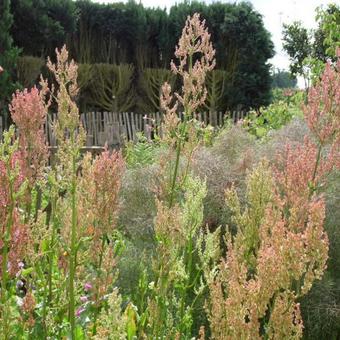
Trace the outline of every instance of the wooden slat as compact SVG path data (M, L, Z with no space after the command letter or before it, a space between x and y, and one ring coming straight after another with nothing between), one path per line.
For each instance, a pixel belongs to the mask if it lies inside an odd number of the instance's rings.
M125 133L123 125L123 117L122 113L116 113L117 115L119 127L119 135L121 139L123 137L124 139L124 133Z
M132 139L135 143L137 139L136 136L136 129L135 125L134 116L135 116L133 112L131 112L129 116L130 116L131 126L131 133Z
M101 147L107 142L109 146L120 145L126 140L137 141L137 132L143 132L150 141L151 139L150 125L155 130L160 137L162 137L162 127L163 117L162 113L156 112L148 114L146 120L142 114L129 112L120 113L110 112L89 112L80 114L80 120L86 132L86 147ZM232 119L234 123L246 117L247 112L239 110L235 110L232 112L202 112L197 114L196 117L200 122L204 122L205 125L210 124L218 126L222 126L224 122L225 117ZM57 120L57 115L51 112L46 119L46 123L44 127L47 142L50 147L57 147L54 126ZM3 117L0 117L0 139L5 129ZM181 119L184 117L181 113Z
M143 130L143 115L141 114L139 114L139 131L142 132Z
M0 116L0 143L2 141L3 131L4 130L3 125L3 118L4 117Z
M129 116L128 112L124 112L125 124L126 124L127 138L128 140L132 140L133 136L132 138L131 126L129 118Z
M156 112L155 117L155 122L154 127L157 132L158 135L159 133L160 138L163 138L162 125L162 121L161 116L159 112Z
M203 117L205 126L209 125L208 124L208 112L204 112L204 113Z

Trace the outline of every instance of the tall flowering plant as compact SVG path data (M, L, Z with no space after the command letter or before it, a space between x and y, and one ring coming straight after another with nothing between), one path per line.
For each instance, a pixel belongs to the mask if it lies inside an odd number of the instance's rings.
M1 272L2 282L1 287L2 305L4 309L10 304L15 294L13 288L15 280L20 292L23 284L22 270L30 268L34 264L33 239L33 222L31 218L32 197L38 180L42 178L48 155L47 146L45 140L43 127L45 122L49 102L45 103L48 90L46 82L42 80L41 85L42 89L33 88L32 90L17 91L13 96L9 109L16 127L16 138L13 126L4 135L4 140L1 145L0 166L0 190L1 194L0 213L2 222L1 245L2 252L1 259L2 268ZM3 331L6 339L9 335L12 327L16 323L10 321L17 320L20 316L22 323L22 329L31 329L35 323L33 316L33 312L36 305L32 292L32 278L25 277L26 284L25 288L27 292L20 308L3 311L1 319L3 323ZM10 313L17 316L10 318Z
M56 64L53 64L49 59L47 65L50 71L54 74L57 85L57 90L55 98L58 106L58 119L55 124L54 129L58 143L57 157L58 163L55 170L55 180L54 182L57 186L57 190L65 190L65 199L60 203L64 210L61 215L61 221L63 225L62 233L64 249L68 256L67 266L65 267L68 278L67 290L68 308L68 320L70 324L71 334L72 339L75 339L76 319L76 294L75 290L77 259L77 254L79 246L80 229L77 203L78 191L78 169L80 165L80 150L84 143L85 134L79 120L79 111L75 99L78 93L77 78L77 66L74 61L68 61L68 52L65 46L60 50L56 50L57 58ZM66 208L70 205L70 209Z
M233 236L229 234L227 238L227 257L221 261L217 275L210 283L210 302L209 317L212 336L214 339L259 338L302 338L303 324L298 299L310 290L314 281L321 278L325 269L328 256L328 239L324 230L325 206L322 190L329 172L340 167L339 158L339 129L340 117L339 110L340 86L338 69L339 63L334 67L328 64L320 82L309 92L309 102L304 108L306 120L314 138L305 137L304 144L296 146L288 145L273 167L264 162L248 176L247 206L243 212L235 190L227 190L227 202L234 215L234 221L238 227L237 235Z
M267 336L271 338L300 338L302 334L302 322L297 299L309 291L314 280L320 279L326 266L328 247L328 240L323 228L325 210L323 200L315 198L306 206L301 207L300 211L296 211L296 207L286 207L286 198L274 191L276 181L268 164L262 163L248 176L247 208L242 212L236 192L232 190L227 192L228 203L234 214L234 221L239 228L235 237L228 235L226 259L221 261L217 277L210 286L211 302L210 319L213 338L261 338Z
M25 195L26 215L26 220L29 219L31 211L31 193L35 185L37 180L41 179L43 171L48 159L48 150L45 136L44 125L46 122L47 113L50 101L46 102L46 96L49 91L47 83L41 79L41 91L35 87L30 90L18 91L13 95L12 101L9 107L12 119L15 124L18 131L19 145L19 152L21 155L22 164L21 166L23 175L27 180L27 190Z
M72 339L76 339L79 333L96 336L98 322L102 331L101 320L108 307L108 294L118 295L117 291L113 291L114 282L116 277L115 268L117 257L122 248L123 243L115 227L119 203L118 195L124 168L124 163L121 153L105 150L93 160L90 154L83 157L81 151L84 144L85 133L79 119L79 112L75 101L78 93L77 80L77 66L73 60L69 62L67 48L63 47L57 54L57 60L56 65L48 61L48 66L55 76L57 84L57 91L55 97L58 107L58 118L54 126L58 144L57 159L54 169L49 177L51 206L51 219L52 229L49 241L52 250L49 261L47 305L52 312L55 304L59 305L59 314L57 318L58 323L63 322L64 310L61 300L67 305L67 318L69 325L69 334ZM60 293L54 293L57 287L62 288ZM58 267L54 266L57 261Z
M12 321L17 318L12 317L11 308L16 275L20 272L21 264L25 260L30 243L30 233L28 228L23 222L20 215L18 207L18 202L25 189L25 181L21 168L22 160L18 151L18 140L15 140L14 133L14 127L12 126L9 131L4 133L4 141L0 145L0 223L1 231L0 238L1 290L0 321L2 335L4 339L9 339L15 335L14 323Z
M81 154L85 134L79 120L79 112L75 101L78 92L77 81L77 65L68 59L68 51L63 47L57 54L57 63L48 62L48 67L55 76L57 89L49 89L46 81L40 81L41 89L34 88L15 93L10 108L17 131L17 139L14 126L4 133L4 141L0 145L0 248L0 272L1 276L0 307L0 326L4 339L31 336L35 338L60 337L68 336L73 339L88 335L97 338L104 334L125 334L126 318L121 314L120 297L114 286L117 259L123 248L122 238L116 229L116 222L119 206L119 191L124 168L124 163L121 153L106 150L94 160L89 154L84 159ZM52 100L56 101L58 109L58 119L53 127L58 141L56 160L51 167L47 167L48 153L44 131L48 110ZM35 209L35 215L32 219L32 203L38 186L42 192L44 203L43 209ZM107 330L105 322L112 326L116 330ZM108 311L116 313L107 318Z
M171 87L167 82L162 86L162 90L160 102L162 109L166 112L165 117L164 132L168 143L176 149L175 161L174 168L170 176L170 188L167 189L169 198L168 199L170 207L174 203L176 194L178 190L178 181L180 157L182 152L186 152L189 159L197 143L195 139L194 124L189 124L196 110L205 102L207 95L207 90L205 86L205 80L208 72L214 68L216 63L214 58L215 50L213 49L208 30L205 26L205 20L201 21L199 13L195 13L192 17L188 17L179 40L178 46L176 46L175 55L179 63L177 66L172 60L171 65L171 71L182 79L182 91L171 94ZM180 110L183 110L183 123L178 115ZM185 168L189 170L189 162ZM186 144L188 146L186 151L185 149ZM187 171L183 174L186 175Z
M123 244L120 236L116 228L116 221L119 208L119 192L124 169L124 161L120 152L115 151L111 152L106 149L91 162L91 155L87 155L82 162L82 174L79 185L80 192L79 203L81 207L81 212L83 224L83 237L91 239L87 244L88 248L82 258L86 263L86 282L91 285L91 291L89 295L85 300L85 305L93 310L92 336L97 334L97 318L102 309L105 310L107 302L105 298L107 294L112 293L112 289L116 276L115 270L117 258L121 251Z
M162 88L161 105L165 112L163 130L165 136L164 141L168 146L169 152L166 159L160 159L160 165L161 169L159 178L158 195L156 200L157 212L154 227L157 250L157 256L153 261L153 267L154 271L153 280L150 284L144 284L145 277L141 278L140 286L143 290L141 299L144 303L137 302L139 315L138 336L143 337L166 338L189 338L192 334L196 315L195 311L205 288L202 279L202 266L200 258L197 256L199 244L195 242L198 236L203 220L203 200L206 194L205 183L194 177L191 171L191 161L192 155L198 143L194 115L196 111L205 101L207 94L205 83L206 74L215 67L214 56L215 52L210 41L210 35L199 15L195 13L192 17L188 17L174 55L178 58L178 65L171 61L171 68L174 73L180 76L183 82L182 91L173 93L169 84L165 83ZM181 156L185 161L185 167L181 167ZM178 112L183 110L183 116ZM205 259L210 257L206 254Z

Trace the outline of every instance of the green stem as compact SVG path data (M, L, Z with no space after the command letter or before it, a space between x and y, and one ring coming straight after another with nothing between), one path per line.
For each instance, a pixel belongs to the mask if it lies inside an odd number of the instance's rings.
M191 160L192 158L193 150L191 150L190 154L187 160L185 169L183 178L180 184L180 185L184 185L185 182L189 172Z
M175 190L177 177L178 173L179 164L181 149L182 140L180 139L179 139L177 144L176 157L175 166L173 175L172 179L172 183L170 191L170 195L169 206L171 208L173 204Z
M97 306L96 306L94 318L92 331L92 335L94 335L96 334L96 330L98 314L98 309L99 305L98 303L99 295L97 290L95 301L97 302ZM101 275L101 269L103 257L105 246L105 242L106 240L104 236L103 237L101 246L101 250L99 258L98 273L98 279Z
M48 293L49 291L48 298L48 304L50 304L52 300L52 283L53 271L54 253L55 241L57 225L56 216L56 197L52 197L51 205L52 229L52 233L50 243L50 253L49 260L48 281Z
M8 265L8 259L9 249L11 237L11 231L13 223L13 217L15 202L14 203L13 180L11 177L11 173L10 164L6 164L7 166L7 175L9 179L9 189L10 201L8 219L6 225L5 236L3 241L2 264L2 271L1 294L1 315L3 330L3 336L5 340L9 339L9 318L8 320L9 313L7 303L8 298L7 293L7 289L8 271L7 273Z
M196 295L192 302L190 306L190 307L193 311L194 305L195 307L196 302L198 299L203 293L201 292L200 294L196 294ZM201 273L201 269L197 274L194 280L194 282L195 284L197 280ZM192 284L189 286L193 286Z
M25 208L26 212L24 222L27 224L29 222L31 214L32 206L31 197L29 197L29 201L26 205L26 210ZM27 189L28 192L31 192L32 190L29 186ZM28 193L27 195L29 195Z
M190 282L192 267L192 253L193 249L192 238L191 232L190 232L188 244L186 249L187 253L187 269L188 277L182 292L181 301L181 320L185 319L184 318L185 307L188 294L188 290L191 288ZM180 325L180 329L181 333L185 331L183 323Z
M42 320L42 324L45 337L46 335L47 337L46 320L47 311L48 297L48 281L45 281L44 279L44 284L43 301L44 301L43 303ZM42 278L44 276L43 274Z
M312 182L314 186L314 182L316 177L317 171L321 156L322 147L321 143L318 148L317 158L316 160L315 167L313 173Z
M70 254L69 265L70 269L69 276L69 320L71 328L71 338L75 340L75 305L74 282L76 266L76 239L77 219L76 196L77 181L76 174L76 159L75 150L73 150L72 163L72 172L71 195L72 221L71 228L71 239ZM74 145L73 139L71 144ZM74 132L71 136L73 137Z
M52 299L52 281L53 273L54 251L54 246L56 234L56 222L55 218L56 204L56 197L52 196L51 203L52 230L51 238L49 243L48 258L47 256L48 265L48 269L47 278L44 285L44 299L42 323L44 328L45 334L47 334L46 324L47 308L51 303Z
M39 211L41 207L42 199L42 193L41 188L37 185L36 184L37 197L35 203L35 209L34 218L34 222L37 222L38 214Z
M178 174L179 165L181 150L182 152L182 147L185 142L186 132L186 130L188 119L191 114L190 107L189 109L188 104L187 102L184 106L184 122L182 126L180 126L179 136L177 140L176 158L175 165L170 192L169 207L171 208L173 204L175 195L176 187L176 182ZM192 58L193 58L192 54L190 54L189 59L189 75L192 71L192 62L193 64Z

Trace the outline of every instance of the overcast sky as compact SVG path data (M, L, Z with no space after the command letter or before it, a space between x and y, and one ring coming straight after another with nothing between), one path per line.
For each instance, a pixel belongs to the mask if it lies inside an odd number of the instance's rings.
M288 69L289 65L289 60L286 54L282 50L281 36L282 36L282 23L290 23L297 20L302 22L305 27L310 29L316 27L315 22L315 8L321 5L326 6L328 3L340 1L338 0L257 0L249 0L253 5L256 10L262 14L265 26L272 35L272 39L274 43L276 55L270 61L275 67L283 69ZM175 0L141 0L141 1L145 7L162 7L160 8L170 7L174 4L180 2ZM92 1L103 3L113 3L118 1L110 0L94 0ZM234 1L221 1L224 2L241 2L236 0ZM206 3L214 2L211 0L205 0Z

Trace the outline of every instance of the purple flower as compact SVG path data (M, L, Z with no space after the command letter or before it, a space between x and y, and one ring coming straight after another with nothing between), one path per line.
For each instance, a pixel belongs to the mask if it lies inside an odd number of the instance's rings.
M85 310L85 308L83 307L80 307L78 310L77 308L76 315L78 318Z
M89 291L93 288L92 287L91 283L85 283L84 287L85 291Z
M80 299L81 302L84 303L88 301L88 297L86 296L81 296Z
M20 288L24 287L24 282L22 280L18 280L16 284L17 289L22 289Z

